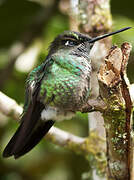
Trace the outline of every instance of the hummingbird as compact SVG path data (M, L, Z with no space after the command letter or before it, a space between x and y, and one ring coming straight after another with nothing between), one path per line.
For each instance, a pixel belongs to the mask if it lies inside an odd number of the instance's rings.
M91 64L90 52L95 42L99 40L107 37L121 32L131 28L132 27L125 27L123 29L96 37L92 38L89 36L78 32L70 31L66 31L56 37L49 47L49 51L47 56L44 62L32 71L30 73L27 79L26 84L26 97L23 114L21 118L21 122L20 125L11 139L5 148L3 153L3 157L7 157L14 156L15 159L20 157L27 153L39 143L42 138L46 135L55 122L61 121L65 119L69 119L74 116L76 112L80 111L81 107L86 104L90 96L91 89L90 86L90 81L92 69Z

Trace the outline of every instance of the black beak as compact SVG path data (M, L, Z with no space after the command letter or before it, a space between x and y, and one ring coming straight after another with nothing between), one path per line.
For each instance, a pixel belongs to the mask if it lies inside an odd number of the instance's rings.
M126 27L124 28L123 28L114 32L113 32L106 34L93 38L89 40L89 43L93 43L94 42L105 38L112 35L125 31L133 27Z

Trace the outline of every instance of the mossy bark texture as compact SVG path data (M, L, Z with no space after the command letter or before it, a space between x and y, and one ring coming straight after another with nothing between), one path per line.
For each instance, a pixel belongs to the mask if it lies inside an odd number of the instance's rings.
M129 91L129 82L126 76L126 68L129 55L131 48L131 44L125 43L121 45L121 49L117 47L113 47L109 53L105 60L105 64L101 67L98 76L100 88L100 95L107 107L103 113L104 120L105 124L106 135L107 149L107 164L108 176L108 180L131 180L132 158L132 150L131 127L131 120L132 108L132 104Z

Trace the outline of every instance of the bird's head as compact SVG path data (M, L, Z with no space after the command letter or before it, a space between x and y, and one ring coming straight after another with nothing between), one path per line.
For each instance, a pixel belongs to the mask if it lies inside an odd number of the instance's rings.
M77 32L71 31L64 31L63 33L57 36L51 44L50 46L50 50L49 53L52 54L58 51L59 50L71 51L70 52L77 49L81 49L79 48L82 47L84 48L80 51L84 50L85 51L87 50L85 49L90 50L94 43L88 43L90 39L92 38L87 35ZM88 48L85 47L89 46L88 47Z
M78 32L70 31L66 31L61 34L57 36L51 44L49 50L49 55L50 55L58 51L59 50L63 50L77 51L77 53L89 53L95 42L99 40L103 39L107 37L121 32L131 28L132 27L127 27L122 29L121 29L117 31L106 34L96 37L92 38L89 36Z

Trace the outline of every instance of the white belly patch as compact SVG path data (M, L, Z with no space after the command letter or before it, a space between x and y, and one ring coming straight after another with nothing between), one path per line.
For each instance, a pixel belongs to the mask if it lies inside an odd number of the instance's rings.
M48 107L41 112L41 119L45 121L52 120L57 121L61 121L67 119L68 120L72 118L75 114L76 113L70 112L65 112L61 111L57 108L49 106L50 107Z

